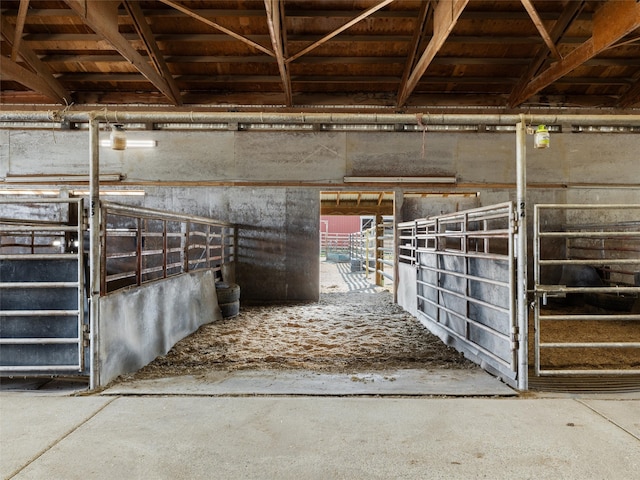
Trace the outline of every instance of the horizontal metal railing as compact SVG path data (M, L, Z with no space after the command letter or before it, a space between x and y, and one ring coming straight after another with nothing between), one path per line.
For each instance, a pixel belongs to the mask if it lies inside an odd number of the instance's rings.
M129 206L108 202L102 202L102 214L101 250L102 254L101 271L101 295L131 285L140 285L157 279L164 278L204 268L210 268L215 272L217 280L222 277L222 270L225 265L231 265L235 260L236 231L234 225L204 217L166 212L147 208Z

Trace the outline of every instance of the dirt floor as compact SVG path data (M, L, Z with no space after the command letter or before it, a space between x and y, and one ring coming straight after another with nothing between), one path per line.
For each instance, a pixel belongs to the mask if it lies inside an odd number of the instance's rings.
M430 369L440 368L463 369L479 368L455 350L446 346L415 319L392 301L392 294L388 291L371 284L362 273L351 273L349 263L333 263L321 261L321 295L318 303L271 306L243 306L238 316L202 326L198 331L178 343L167 354L158 358L140 371L120 380L154 378L170 376L202 374L212 370L264 369L301 369L324 372L349 373L411 368Z
M479 368L452 348L446 346L417 320L392 302L392 293L375 285L361 273L351 273L350 264L321 261L321 293L319 302L313 303L272 306L243 306L238 316L202 326L198 331L178 343L167 353L134 374L121 377L122 381L184 375L196 375L214 371L295 369L334 373L362 373L398 369L474 369ZM638 369L640 365L640 349L570 348L555 348L542 350L541 367L551 369ZM546 342L627 342L640 337L640 324L636 321L566 321L544 322L540 337ZM544 314L604 313L589 305L579 307L554 305L545 308ZM534 365L533 330L533 315L531 315L529 356L530 365Z

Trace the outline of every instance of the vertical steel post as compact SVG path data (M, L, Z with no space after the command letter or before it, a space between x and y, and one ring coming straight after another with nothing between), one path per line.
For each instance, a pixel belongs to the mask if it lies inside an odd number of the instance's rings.
M396 189L394 192L393 213L394 217L393 224L394 237L393 266L393 276L394 280L393 291L393 302L398 304L398 289L400 273L399 274L400 252L401 241L400 236L400 231L396 226L403 221L402 214L402 207L404 200L404 191Z
M90 240L89 248L90 252L90 359L90 389L96 389L100 384L99 345L99 309L100 287L100 209L99 186L99 123L92 114L89 123L89 132L90 164L89 168L90 186L89 220Z
M136 273L136 285L138 286L142 285L143 281L143 259L142 261L143 253L143 232L145 221L140 217L136 219Z
M384 252L382 249L384 246L384 240L382 237L384 234L384 228L382 215L378 212L375 217L375 230L374 257L375 261L374 265L375 283L378 286L383 286L384 282L384 278L382 272L384 269Z
M163 245L163 278L167 278L167 271L168 255L167 250L168 252L168 234L167 221L166 218L163 222L163 235L162 239Z
M521 121L516 124L516 183L517 213L518 217L517 224L518 228L516 250L517 263L516 286L517 296L518 338L518 369L517 386L519 390L524 391L528 389L528 316L527 293L527 237L526 198L526 126L524 120L524 115L520 115Z

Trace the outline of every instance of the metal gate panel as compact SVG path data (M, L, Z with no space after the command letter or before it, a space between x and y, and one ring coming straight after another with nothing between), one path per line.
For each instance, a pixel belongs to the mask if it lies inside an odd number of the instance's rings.
M517 325L515 293L515 263L514 250L515 220L513 202L501 204L399 224L399 261L413 263L417 270L417 310L426 326L457 348L473 355L478 362L508 380L517 378Z
M1 201L0 206L13 205L3 210L3 217L0 228L0 373L13 375L20 374L58 374L85 373L85 348L84 344L85 314L83 247L83 202L79 199L51 199L45 200ZM5 214L20 210L16 205L24 206L24 210L41 215L48 209L64 210L63 216L68 216L66 222L6 218ZM78 222L69 222L69 217L76 218Z
M540 376L582 375L638 375L640 368L640 205L567 205L549 204L534 206L534 252L535 324L534 351L535 373Z

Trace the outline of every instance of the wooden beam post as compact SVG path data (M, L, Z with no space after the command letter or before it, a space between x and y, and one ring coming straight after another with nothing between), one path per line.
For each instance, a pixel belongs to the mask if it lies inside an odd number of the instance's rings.
M101 36L108 42L160 91L176 105L180 104L181 100L175 96L166 79L161 76L137 51L119 31L117 22L118 8L121 2L120 0L105 0L90 2L82 0L64 0L67 5L97 34Z
M594 13L593 22L592 37L569 53L563 60L553 63L543 72L531 80L528 84L517 96L511 104L515 106L519 105L560 78L574 70L612 45L627 34L640 27L640 3L636 0L617 0L607 2Z
M286 54L286 43L285 39L286 31L286 26L284 25L283 4L280 0L264 0L269 30L273 48L281 77L285 99L286 106L293 106L291 81L288 66L285 60Z
M417 85L420 79L431 63L443 45L456 24L459 17L466 6L469 0L455 0L445 1L441 0L434 9L434 29L433 36L405 84L401 85L399 91L397 104L399 107L404 106L409 97Z

